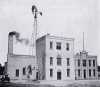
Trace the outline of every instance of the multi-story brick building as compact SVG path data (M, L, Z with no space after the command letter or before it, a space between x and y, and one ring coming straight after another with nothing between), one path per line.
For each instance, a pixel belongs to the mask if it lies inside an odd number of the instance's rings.
M74 80L75 78L75 74L74 59L74 39L72 38L67 38L52 36L48 34L42 37L37 40L36 48L37 58L39 70L39 76L40 80Z
M92 55L88 55L88 52L87 52L83 50L82 52L76 54L75 57L75 79L78 80L91 80L94 79L92 80L98 79L98 75L97 66L97 56Z

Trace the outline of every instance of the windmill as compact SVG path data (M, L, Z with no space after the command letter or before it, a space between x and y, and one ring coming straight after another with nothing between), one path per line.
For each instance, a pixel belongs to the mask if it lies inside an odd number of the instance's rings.
M35 59L36 63L36 67L33 67L29 65L27 69L28 71L28 77L30 77L32 73L30 73L34 70L38 71L39 73L38 67L36 53L36 47L37 33L37 23L38 15L42 16L42 12L38 11L37 7L34 5L32 7L32 12L34 17L34 21L33 25L34 31L33 29L31 41L32 43L31 42L32 47L31 45L32 51L31 49L32 55L33 56L35 56L36 61Z
M32 33L32 55L34 55L36 58L36 45L37 33L37 21L38 15L41 15L42 17L42 12L38 11L37 7L34 5L32 7L32 11L34 18L34 25L33 23L34 31ZM33 52L33 50L34 50L34 51ZM34 53L35 54L33 54L33 53Z

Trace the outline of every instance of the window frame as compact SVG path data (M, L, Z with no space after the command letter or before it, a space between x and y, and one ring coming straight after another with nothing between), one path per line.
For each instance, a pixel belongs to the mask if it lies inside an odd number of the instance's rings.
M86 65L86 59L83 59L82 63L83 61L83 67L86 67L87 63Z
M81 76L80 69L78 69L78 77L80 77Z
M93 67L97 66L96 65L96 62L97 61L93 60Z
M70 44L68 43L66 43L66 50L69 51L70 49Z
M56 48L57 50L61 50L62 46L61 48L61 42L56 42Z
M67 60L67 66L70 66L70 58L65 59Z
M19 69L16 69L16 77L19 77Z
M23 75L26 75L26 69L27 68L23 67Z
M89 67L91 67L91 60L87 60L89 61Z
M53 69L51 67L50 72L50 77L53 77Z
M67 77L70 77L70 69L67 69Z
M93 76L92 75L91 69L89 69L89 77Z
M50 65L53 65L53 57L50 57Z
M62 65L62 60L59 56L57 59L57 65L60 66Z
M53 49L53 41L50 41L50 49Z
M81 63L80 59L78 59L77 62L78 67L80 67Z

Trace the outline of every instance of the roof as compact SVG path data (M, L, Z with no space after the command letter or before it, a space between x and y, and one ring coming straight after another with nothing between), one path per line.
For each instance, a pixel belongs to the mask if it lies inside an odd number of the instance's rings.
M23 58L35 58L35 56L31 55L23 55L15 54L11 54L13 55L8 55L8 56L20 58L20 57Z
M76 40L73 38L69 38L57 36L52 35L48 34L45 35L37 39L37 41L43 39L47 37L54 39L55 38L63 40Z

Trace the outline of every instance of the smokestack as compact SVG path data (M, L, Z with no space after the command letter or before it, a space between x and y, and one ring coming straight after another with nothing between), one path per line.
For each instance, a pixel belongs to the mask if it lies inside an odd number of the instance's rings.
M8 54L13 54L13 32L9 32L8 39Z

